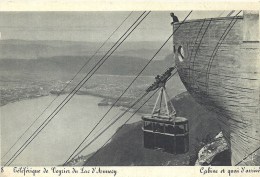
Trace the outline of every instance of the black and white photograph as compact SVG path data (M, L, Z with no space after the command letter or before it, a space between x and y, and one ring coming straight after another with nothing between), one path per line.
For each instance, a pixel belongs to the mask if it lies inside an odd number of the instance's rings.
M163 11L10 11L0 12L0 92L1 146L1 166L131 166L260 166L260 94L259 27L259 11L249 10L172 10Z

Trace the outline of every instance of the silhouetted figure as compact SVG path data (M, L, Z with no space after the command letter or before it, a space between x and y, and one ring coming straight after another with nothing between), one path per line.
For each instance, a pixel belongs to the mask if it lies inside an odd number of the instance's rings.
M173 14L175 13L170 13L171 17L172 17L173 21L171 24L178 22L179 22L179 21L178 17Z
M160 82L160 75L158 75L155 77L156 83L158 83Z

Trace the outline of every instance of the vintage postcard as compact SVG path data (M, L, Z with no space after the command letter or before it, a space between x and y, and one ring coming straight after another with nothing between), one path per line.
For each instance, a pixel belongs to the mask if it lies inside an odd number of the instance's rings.
M259 33L259 2L182 2L156 1L152 2L108 1L50 1L25 2L7 1L0 2L0 68L1 172L2 176L113 176L229 176L260 176L260 86Z

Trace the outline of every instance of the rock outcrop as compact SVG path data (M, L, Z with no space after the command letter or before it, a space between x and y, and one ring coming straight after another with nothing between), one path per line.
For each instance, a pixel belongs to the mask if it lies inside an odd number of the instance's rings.
M195 164L196 165L198 166L203 165L212 165L219 164L224 165L229 164L228 159L228 152L229 148L227 143L224 137L222 132L220 132L211 142L206 145L200 150L198 154L198 158ZM220 157L225 153L227 154L223 157Z

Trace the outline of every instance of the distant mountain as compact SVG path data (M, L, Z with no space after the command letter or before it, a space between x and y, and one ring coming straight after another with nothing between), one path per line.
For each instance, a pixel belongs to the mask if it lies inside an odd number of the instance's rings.
M28 59L47 58L59 56L84 56L93 54L101 45L101 42L89 42L67 41L36 41L16 40L0 40L0 59ZM129 42L125 41L117 50L115 53L116 55L125 56L137 57L147 59L151 57L158 49L162 44L162 42L152 41L133 42ZM156 60L162 60L165 56L165 54L170 54L171 52L170 42L169 45L165 46L159 54L157 55ZM101 55L105 53L114 43L108 42L99 54Z
M88 59L90 57L76 56L56 56L58 57L45 58L41 58L33 60L31 59L0 59L0 71L4 71L8 73L25 73L46 75L47 74L54 73L52 74L58 73L62 75L62 73L69 73L73 74L77 72L84 64ZM147 64L148 60L141 58L125 56L112 56L108 59L107 59L97 72L97 74L123 75L135 75ZM159 74L167 68L173 64L173 60L168 59L166 60L156 60L151 62L143 73L143 75L153 75ZM101 56L96 56L86 67L83 71L84 74L89 71L94 65L98 61L103 57ZM171 58L170 55L166 58Z
M87 43L78 42L62 41L35 41L13 40L2 40L0 43L0 58L3 59L7 58L10 59L35 59L44 57L47 58L57 56L63 56L67 55L72 56L76 55L77 56L81 56L94 51L98 44L89 42Z

